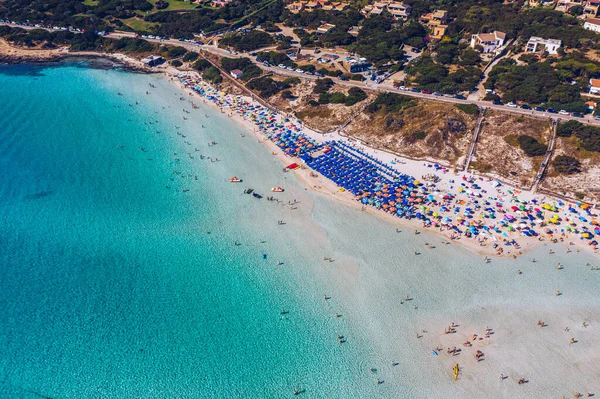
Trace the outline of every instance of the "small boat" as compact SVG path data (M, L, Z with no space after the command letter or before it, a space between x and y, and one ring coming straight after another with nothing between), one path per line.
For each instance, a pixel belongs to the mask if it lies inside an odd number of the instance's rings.
M229 179L230 182L235 183L242 182L242 179L239 178L235 176L234 176Z
M248 189L244 190L244 193L247 194L251 194L253 192L253 188L246 188Z
M263 196L255 192L252 193L252 194L255 198L259 199L263 198L261 197Z
M432 355L437 356L438 354L434 349L432 352Z
M283 192L284 190L283 188L278 186L279 187L275 187L270 190L273 192Z

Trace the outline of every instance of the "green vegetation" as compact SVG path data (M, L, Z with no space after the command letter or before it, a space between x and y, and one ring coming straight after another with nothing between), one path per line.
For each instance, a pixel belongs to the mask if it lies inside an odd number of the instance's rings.
M323 92L319 95L319 104L337 103L341 103L347 106L351 106L366 99L368 96L362 89L353 87L349 91L348 95L338 92L335 93Z
M518 136L514 134L511 134L504 136L503 139L505 142L514 147L520 147L520 142L519 144Z
M131 18L121 20L128 27L137 32L149 32L159 24L151 22L146 21L137 17L133 17Z
M200 72L205 70L211 67L212 65L208 60L204 59L199 59L201 60L197 60L192 66L192 68Z
M518 141L521 149L524 151L527 156L532 157L544 155L546 153L548 146L540 143L539 143L537 139L527 135L522 135L518 137Z
M474 115L478 115L480 111L479 107L477 105L473 104L455 104L456 108L457 108L467 114Z
M427 136L427 132L423 131L417 131L413 136L414 139L417 140L424 140Z
M557 135L561 137L570 137L574 135L577 139L580 146L587 151L596 152L600 152L600 128L582 124L576 121L572 120L568 122L559 125L557 129Z
M343 72L337 69L331 70L324 68L322 68L316 71L318 72L325 76L338 77L344 74L343 73Z
M214 66L211 66L207 69L206 69L202 75L202 78L206 81L216 84L220 83L223 79L220 73L219 69Z
M147 0L153 4L157 10L169 11L182 10L190 10L196 8L197 4L192 3L191 1L175 0Z
M549 107L571 111L585 112L586 106L580 96L581 88L587 86L587 82L590 76L594 76L600 73L600 63L586 59L582 54L574 53L566 56L559 60L550 60L522 65L516 65L515 61L511 59L503 60L496 65L489 74L488 79L485 84L485 88L498 90L503 93L502 100L506 102L515 102L519 101L531 104L544 104Z
M289 90L284 90L281 94L282 98L285 99L290 100L295 99L295 97L291 91Z
M170 61L170 64L174 67L179 67L183 65L182 61L178 60L174 60Z
M277 65L282 64L286 66L290 66L295 68L297 66L286 54L278 52L272 51L261 52L257 53L257 58L259 58L270 63L272 65Z
M392 93L382 93L376 98L374 102L369 105L365 110L370 113L375 113L382 110L386 113L398 112L404 109L412 107L417 105L417 102L410 97Z
M580 128L584 126L579 122L575 120L569 120L568 122L559 124L557 127L557 131L556 132L558 137L570 137Z
M472 169L479 171L481 173L488 173L493 170L493 166L490 164L473 161L470 165Z
M183 60L185 62L192 62L196 60L199 56L200 55L196 52L189 52L184 55Z
M169 58L179 58L183 56L187 53L187 51L184 47L178 46L170 48L167 52L166 57Z
M323 79L318 79L317 78L315 87L313 89L313 93L318 94L325 93L329 91L329 90L334 84L333 80L329 78L325 78Z
M259 92L260 96L264 98L268 98L280 92L290 88L290 86L286 83L274 80L269 77L263 77L261 78L255 79L248 83L247 87L251 89Z
M243 73L241 79L246 81L259 76L262 74L262 70L257 66L248 58L228 58L226 57L221 59L221 66L225 71L230 72L235 69L240 69Z
M288 85L293 86L298 84L302 82L301 81L300 78L295 77L291 77L289 78L285 78L287 79L283 80L283 83Z
M481 75L481 70L472 66L457 69L455 72L450 73L448 68L445 65L435 62L431 56L424 54L413 63L405 68L405 72L412 78L412 82L417 84L420 89L426 89L432 91L438 91L444 93L455 93L461 91L469 91L476 86L480 79Z
M224 35L222 39L219 42L219 46L224 47L231 47L238 51L251 51L268 46L273 44L273 38L267 33L262 31L254 30L245 34L236 33Z
M553 165L557 172L568 175L580 173L581 171L581 165L579 161L575 158L568 156L562 155L558 155L553 161Z

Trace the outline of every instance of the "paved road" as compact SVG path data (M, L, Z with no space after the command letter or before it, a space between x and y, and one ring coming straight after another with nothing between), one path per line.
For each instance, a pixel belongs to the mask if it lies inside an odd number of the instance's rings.
M474 100L463 100L452 97L438 96L430 95L408 91L404 91L393 87L390 83L378 85L370 81L363 82L349 81L343 81L336 78L332 78L337 84L348 87L356 87L384 92L389 92L401 94L407 96L456 104L475 104L484 109L490 109L522 115L526 115L544 118L567 120L573 119L585 124L600 126L600 121L593 120L593 117L577 118L570 115L561 115L509 107L505 105L496 105L486 101ZM189 50L198 51L200 50L223 57L238 58L244 57L253 58L249 54L240 53L234 54L218 47L210 45L205 45L201 46L193 43L184 42L174 39L167 40L153 39L143 39L151 42L176 46L181 46ZM314 80L319 79L319 77L276 67L267 67L260 63L255 63L262 69L278 75ZM135 37L135 33L127 32L112 32L106 36L110 38ZM4 25L26 29L41 29L39 28L22 26L4 23L0 23L0 25ZM54 29L45 29L51 31Z

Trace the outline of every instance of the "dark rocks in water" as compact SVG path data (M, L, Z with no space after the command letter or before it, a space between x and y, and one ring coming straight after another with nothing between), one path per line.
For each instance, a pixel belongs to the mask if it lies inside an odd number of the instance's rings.
M397 119L392 116L388 116L385 121L386 128L391 129L399 129L403 128L405 124L403 120L401 119Z

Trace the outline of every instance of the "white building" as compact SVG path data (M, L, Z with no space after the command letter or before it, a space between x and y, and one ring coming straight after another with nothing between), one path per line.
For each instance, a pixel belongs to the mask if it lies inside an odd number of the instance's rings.
M242 77L244 72L238 69L235 69L230 72L231 76L232 76L236 79L238 79Z
M594 18L591 18L587 19L583 26L584 28L585 29L593 31L597 33L600 33L600 19Z
M506 34L503 32L495 31L492 33L483 33L472 35L470 46L474 49L477 45L482 47L482 53L491 53L495 51L503 46L505 42Z
M590 83L589 94L599 94L600 92L600 79L590 79Z
M539 37L531 37L528 42L525 51L534 53L540 51L541 51L540 46L544 47L543 51L547 51L550 54L556 55L558 48L560 48L562 43L561 40L555 39L546 39Z
M397 19L400 19L407 20L410 15L411 11L411 7L402 3L395 2L391 2L393 3L388 4L387 8L390 13Z

